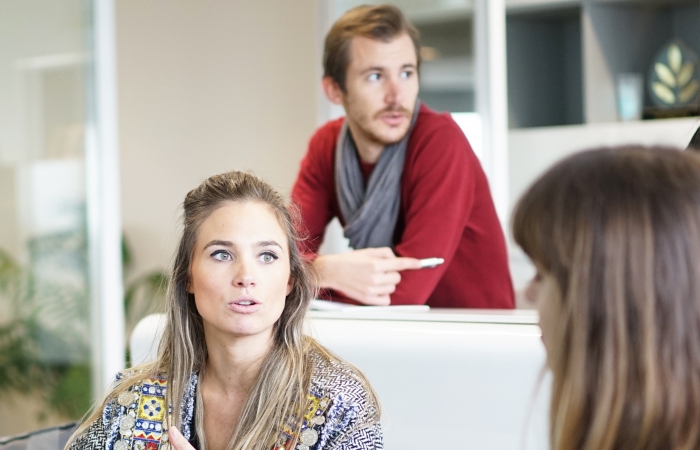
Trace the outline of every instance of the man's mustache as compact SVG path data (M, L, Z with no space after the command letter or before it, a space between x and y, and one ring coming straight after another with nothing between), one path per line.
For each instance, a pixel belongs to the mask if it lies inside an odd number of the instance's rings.
M389 107L384 109L380 111L374 115L374 119L376 119L380 118L383 114L390 113L394 114L399 113L407 117L411 117L411 111L401 106L396 106L398 107Z

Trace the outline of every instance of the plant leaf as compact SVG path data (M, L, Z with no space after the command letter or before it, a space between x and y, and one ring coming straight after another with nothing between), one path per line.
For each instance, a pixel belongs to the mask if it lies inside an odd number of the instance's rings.
M687 61L689 62L684 63L679 73L677 78L678 86L681 88L685 86L691 79L694 73L695 68L693 62Z
M656 96L663 102L670 105L675 103L676 99L675 95L670 88L663 84L655 81L652 85L652 89Z
M661 81L663 83L671 88L676 87L676 78L668 67L662 63L655 63L655 71L658 77Z
M687 86L682 89L679 95L679 99L681 103L686 103L693 99L697 95L700 85L697 80L692 80Z
M669 46L667 56L669 65L671 69L674 73L678 74L681 68L682 60L682 54L680 49L678 45L673 44Z
M121 239L121 243L122 263L124 272L128 272L132 265L133 261L131 249L127 240L126 236L122 233Z

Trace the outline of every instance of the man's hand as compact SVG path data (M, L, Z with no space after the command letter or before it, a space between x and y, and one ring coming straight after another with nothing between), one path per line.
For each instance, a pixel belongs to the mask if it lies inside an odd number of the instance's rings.
M390 305L390 294L394 292L401 279L400 270L420 269L420 260L415 258L401 257L396 257L391 249L387 247L356 250L348 253L318 256L314 262L321 279L321 287L337 290L350 298L367 305Z
M168 435L169 441L172 447L176 450L195 450L193 446L189 443L176 427L172 426L168 430Z

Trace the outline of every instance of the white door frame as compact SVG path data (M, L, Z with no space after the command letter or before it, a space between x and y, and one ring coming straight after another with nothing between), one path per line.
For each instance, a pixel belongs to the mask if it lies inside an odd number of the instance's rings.
M91 318L93 362L93 397L100 398L115 374L125 368L124 292L122 274L120 192L119 169L116 54L115 11L115 0L92 0L92 7L92 65L91 69L92 82L89 88L91 97L86 136L86 162L87 200L91 290Z

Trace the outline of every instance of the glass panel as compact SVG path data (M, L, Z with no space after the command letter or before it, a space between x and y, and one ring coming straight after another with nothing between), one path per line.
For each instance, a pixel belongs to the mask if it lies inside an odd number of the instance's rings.
M474 4L473 0L398 0L391 2L400 8L419 31L421 36L423 63L421 69L419 98L430 107L438 111L459 112L475 112L475 77L473 35L473 18ZM378 1L338 0L333 2L333 21L350 8L364 4L376 4L385 3Z
M84 148L87 90L86 39L90 15L83 0L6 0L0 3L0 437L80 418L91 404L91 356L89 334L89 305Z

